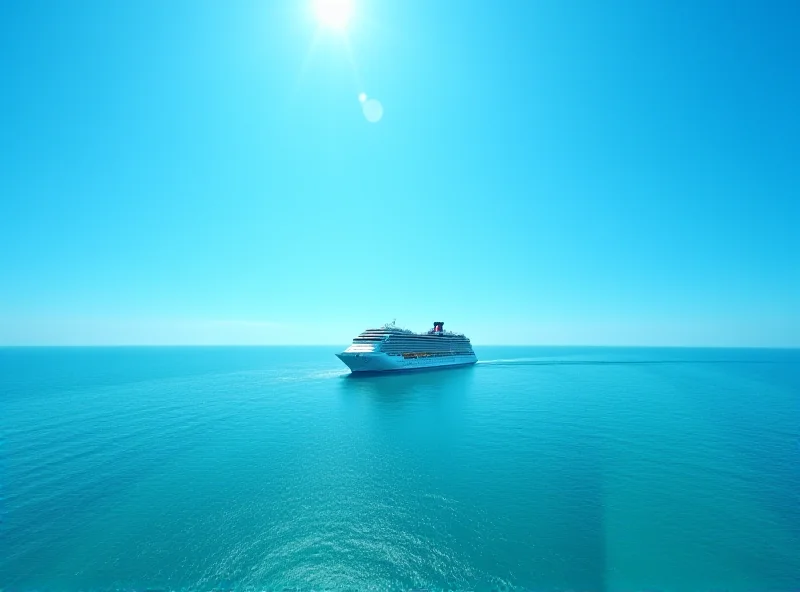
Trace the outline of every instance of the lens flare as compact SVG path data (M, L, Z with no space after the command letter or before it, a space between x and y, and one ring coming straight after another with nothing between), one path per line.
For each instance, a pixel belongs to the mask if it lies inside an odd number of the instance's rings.
M354 9L353 0L313 0L313 9L316 17L320 25L324 27L340 30L344 30L347 26L352 18Z
M384 110L381 102L375 99L367 99L362 105L363 114L369 123L377 123L382 119Z

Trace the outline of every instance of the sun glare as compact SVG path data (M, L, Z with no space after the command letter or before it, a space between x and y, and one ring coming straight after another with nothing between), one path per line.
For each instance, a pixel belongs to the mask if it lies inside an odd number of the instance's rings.
M346 28L353 15L353 0L313 0L313 7L315 15L320 25L329 28L342 30Z

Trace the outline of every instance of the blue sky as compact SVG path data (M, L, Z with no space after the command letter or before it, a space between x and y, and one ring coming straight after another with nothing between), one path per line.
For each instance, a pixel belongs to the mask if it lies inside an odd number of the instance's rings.
M796 34L800 6L797 2L508 0L504 2L355 0L354 16L344 32L320 27L308 2L161 0L6 3L0 4L0 130L0 344L344 343L361 330L393 319L410 328L427 329L434 319L467 333L475 343L799 346L800 337L800 39ZM381 101L385 112L377 124L365 120L358 96L362 92Z

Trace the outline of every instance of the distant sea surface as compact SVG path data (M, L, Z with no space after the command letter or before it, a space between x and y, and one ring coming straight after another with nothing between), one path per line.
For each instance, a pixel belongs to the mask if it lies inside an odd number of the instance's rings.
M475 347L481 361L475 367L354 379L334 355L337 348L206 348L0 348L0 588L5 591L218 590L404 590L749 591L800 590L800 350L545 348Z

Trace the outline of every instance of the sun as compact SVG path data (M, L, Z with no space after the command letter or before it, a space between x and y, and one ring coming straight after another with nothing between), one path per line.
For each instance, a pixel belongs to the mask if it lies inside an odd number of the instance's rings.
M345 30L353 15L353 0L313 0L313 9L316 17L320 25L324 27L340 30Z

